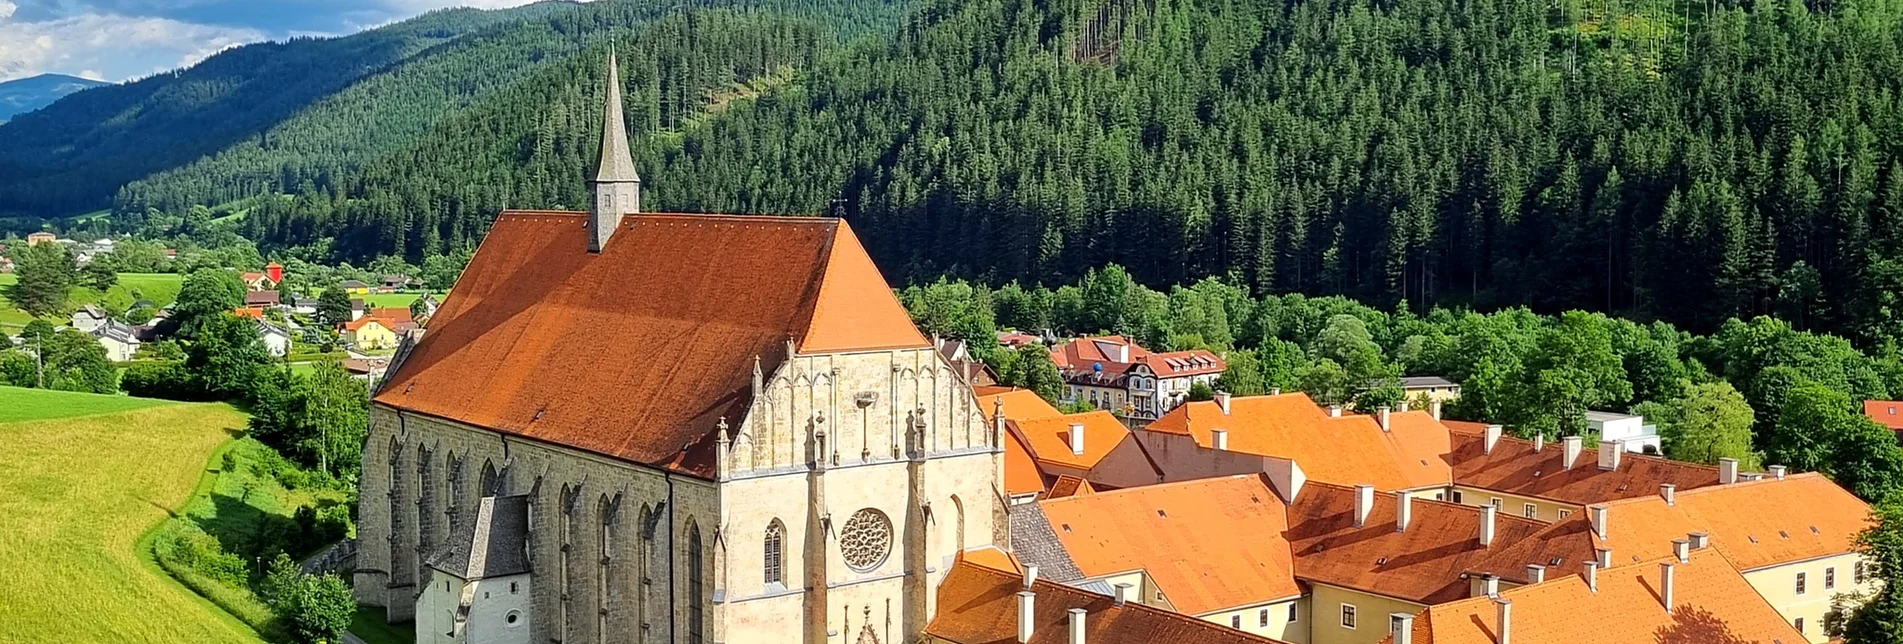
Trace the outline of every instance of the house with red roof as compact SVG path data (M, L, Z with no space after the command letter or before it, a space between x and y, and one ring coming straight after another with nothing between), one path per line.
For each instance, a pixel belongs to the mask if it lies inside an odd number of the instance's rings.
M1051 359L1066 382L1062 403L1087 403L1096 408L1115 412L1136 422L1153 420L1183 402L1193 386L1200 383L1212 387L1226 368L1226 361L1206 350L1154 353L1128 338L1113 335L1077 338L1050 349Z

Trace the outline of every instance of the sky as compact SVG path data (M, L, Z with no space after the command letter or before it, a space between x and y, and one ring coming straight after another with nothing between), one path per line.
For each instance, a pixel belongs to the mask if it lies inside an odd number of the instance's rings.
M51 72L113 82L122 81L189 65L229 47L247 43L301 36L342 35L445 7L458 6L497 8L526 4L531 0L0 0L0 82Z

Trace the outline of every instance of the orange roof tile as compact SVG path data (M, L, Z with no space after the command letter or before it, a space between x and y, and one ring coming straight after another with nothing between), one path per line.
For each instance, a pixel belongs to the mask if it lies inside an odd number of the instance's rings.
M1903 401L1868 400L1864 404L1865 414L1874 421L1892 430L1903 430Z
M1033 629L1029 644L1068 644L1068 611L1076 607L1085 610L1085 638L1092 644L1275 644L1273 640L1173 612L1132 602L1119 605L1110 597L1040 579L1033 584ZM931 637L954 644L1003 644L1016 641L1018 593L1023 589L1023 577L966 561L955 564L937 590L937 613L925 630Z
M1660 484L1671 483L1681 492L1718 483L1718 467L1671 460L1661 457L1630 453L1622 453L1618 470L1599 470L1597 449L1582 449L1570 469L1564 466L1564 446L1558 442L1547 443L1536 453L1532 441L1502 435L1489 455L1485 449L1484 431L1472 432L1463 429L1452 432L1453 449L1449 455L1456 484L1578 505L1583 505L1658 494Z
M845 220L834 220L835 224L817 293L805 309L808 315L803 332L797 334L801 353L818 353L931 346L917 328Z
M1031 390L1014 387L991 386L975 388L980 410L990 420L998 404L1002 402L1005 419L1014 420L1044 418L1062 415L1062 412Z
M254 307L242 307L229 311L233 315L241 318L256 319L264 319L265 315L264 310Z
M1130 430L1110 412L1100 410L1083 413L1008 421L1010 427L1023 438L1033 457L1040 462L1088 470L1093 468L1119 444L1130 436ZM1075 423L1083 426L1083 448L1079 454L1070 443L1070 428Z
M1744 571L1852 552L1856 535L1868 525L1869 506L1818 473L1791 475L1784 480L1768 479L1675 492L1673 506L1657 495L1606 503L1608 538L1601 539L1592 531L1589 511L1579 512L1546 528L1503 556L1498 566L1504 578L1517 579L1512 566L1561 560L1571 570L1593 556L1595 548L1610 548L1615 565L1669 556L1674 540L1686 539L1691 532L1705 532L1711 545L1738 569Z
M1538 584L1502 590L1499 597L1510 602L1509 635L1514 642L1564 642L1570 644L1629 644L1637 642L1679 642L1705 644L1802 644L1807 641L1736 571L1719 555L1699 550L1685 563L1673 563L1673 612L1667 613L1660 597L1662 571L1659 564L1672 559L1647 560L1598 572L1595 593L1578 574L1560 577ZM1429 607L1415 618L1412 641L1418 644L1495 644L1498 640L1498 608L1492 598L1480 597Z
M1310 479L1347 485L1371 484L1382 490L1412 489L1447 485L1453 477L1445 459L1434 454L1440 439L1429 415L1412 412L1392 414L1406 424L1400 435L1383 431L1372 417L1354 414L1332 419L1304 393L1231 398L1228 415L1214 401L1186 402L1147 426L1146 430L1190 436L1203 448L1213 447L1211 430L1228 430L1228 450L1296 460Z
M1289 597L1301 593L1291 573L1290 547L1280 536L1288 527L1286 509L1261 475L1242 475L1111 491L1043 501L1038 505L1054 533L1083 574L1095 577L1143 569L1177 611L1194 615Z
M1020 438L1014 432L1006 432L1004 459L1004 485L1007 495L1041 494L1046 490L1043 477L1030 454Z
M390 323L408 321L413 321L413 315L411 311L408 307L376 307L367 313L366 317L375 317L386 321L386 325Z
M373 323L388 329L393 328L393 323L376 317L366 315L366 316L345 322L343 328L349 331L357 331Z
M1469 595L1469 582L1461 575L1472 572L1493 572L1487 564L1516 543L1537 533L1546 524L1496 512L1494 538L1490 546L1481 546L1478 539L1483 508L1412 498L1408 529L1396 530L1396 499L1393 493L1377 493L1366 521L1359 527L1354 526L1355 488L1312 481L1302 488L1289 512L1290 529L1286 537L1293 550L1296 576L1304 580L1368 592L1425 604L1447 602Z
M1023 569L1015 556L995 546L984 546L961 551L956 554L956 562L968 562L972 565L980 566L1000 572L1022 574Z
M510 211L502 214L432 321L430 332L415 346L375 399L379 404L701 476L712 476L712 430L722 416L736 422L750 404L752 367L757 356L769 370L785 359L788 339L805 352L929 347L842 221L822 218L654 214L630 215L601 254L587 252L585 217L578 213Z
M1071 475L1061 475L1053 482L1048 498L1061 498L1094 494L1096 490L1089 481Z

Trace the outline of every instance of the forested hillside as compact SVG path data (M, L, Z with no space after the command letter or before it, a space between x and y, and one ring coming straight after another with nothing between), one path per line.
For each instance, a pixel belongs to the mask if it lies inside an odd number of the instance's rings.
M241 46L214 56L190 68L79 94L0 126L0 213L66 214L108 207L115 188L129 181L189 162L245 138L268 138L266 128L359 79L475 30L572 6L567 3L547 3L506 11L446 10L343 38L294 40Z
M1270 4L1191 0L1049 1L971 0L936 4L917 15L894 40L843 50L756 100L740 102L696 128L651 119L634 122L653 205L677 210L847 214L901 280L945 273L1002 279L1067 280L1108 261L1124 264L1144 283L1184 283L1199 275L1235 274L1259 292L1343 293L1378 302L1528 304L1543 312L1582 307L1665 319L1708 331L1729 316L1776 312L1802 327L1851 331L1870 341L1893 333L1903 275L1903 172L1899 168L1902 17L1895 1L1805 5L1641 2L1607 7L1437 0L1398 4L1353 0ZM277 225L300 236L337 237L339 256L419 255L473 243L498 207L580 206L588 149L554 164L535 160L593 135L589 101L550 102L546 91L499 95L491 113L537 113L496 130L452 128L367 175L318 186L336 197L315 226ZM630 114L658 114L682 98L655 84L667 79L627 72ZM512 150L452 139L463 134L521 139ZM417 210L353 201L397 194ZM599 73L584 67L560 81L585 86ZM435 218L433 234L411 229L416 217ZM473 145L489 151L476 163L463 154ZM309 242L264 234L267 244Z

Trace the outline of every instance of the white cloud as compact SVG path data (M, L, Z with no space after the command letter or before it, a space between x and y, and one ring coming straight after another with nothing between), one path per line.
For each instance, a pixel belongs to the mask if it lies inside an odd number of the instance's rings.
M14 14L17 9L17 4L8 0L0 0L0 20L5 20Z
M154 17L132 17L104 14L84 14L45 21L0 21L0 80L29 76L49 71L86 70L88 76L117 81L189 65L230 47L265 39L265 34L255 29L212 26Z

